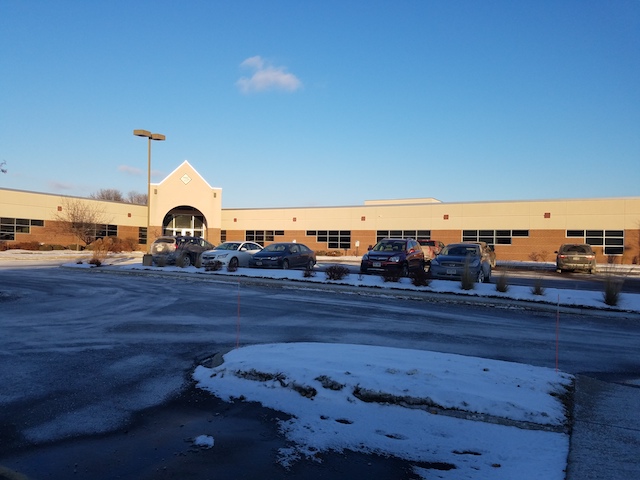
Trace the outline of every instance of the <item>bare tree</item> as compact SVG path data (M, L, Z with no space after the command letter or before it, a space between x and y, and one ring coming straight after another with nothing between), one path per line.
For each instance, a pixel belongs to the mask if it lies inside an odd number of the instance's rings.
M119 190L115 189L99 189L98 192L90 194L90 198L101 200L113 201L124 202L124 198L122 194Z
M101 189L96 192L89 195L90 198L98 200L113 201L135 204L142 205L147 205L147 194L142 194L135 191L130 191L126 197L117 189Z
M1 163L0 161L0 172L6 174L8 169L4 168L6 164L6 161L2 161Z
M54 216L59 223L58 226L60 233L72 235L87 245L96 240L96 232L99 226L108 224L110 220L107 219L104 209L96 202L75 198L61 197L61 210Z
M147 204L147 195L146 193L142 194L135 191L130 191L127 196L127 197L125 201L132 204L145 205Z

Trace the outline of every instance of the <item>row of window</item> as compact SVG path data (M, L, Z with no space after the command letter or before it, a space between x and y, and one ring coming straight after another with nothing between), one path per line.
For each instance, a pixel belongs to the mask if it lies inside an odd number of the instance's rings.
M351 249L351 231L343 230L308 230L305 235L312 237L316 237L316 243L326 243L328 249Z
M624 251L624 230L566 230L566 237L572 241L589 244L593 246L602 246L604 255L622 255ZM513 237L529 237L529 230L462 230L462 241L483 241L490 245L511 245ZM0 222L0 240L14 241L16 233L31 233L31 226L44 227L44 220L1 217ZM351 230L308 230L305 235L315 237L316 243L326 243L328 249L351 249ZM377 230L376 235L377 241L389 237L400 238L431 239L431 230ZM275 241L275 237L284 235L284 230L246 230L245 235L245 240L262 244ZM95 238L114 237L118 235L118 226L109 224L96 225ZM138 227L138 243L147 244L147 227ZM226 241L226 230L221 230L221 241Z
M512 242L512 237L529 237L529 230L463 230L462 237L462 241L467 242L472 242L483 241L490 245L510 245Z
M624 230L567 230L566 234L567 238L594 246L602 246L604 255L622 255L624 251Z
M275 236L284 236L284 230L246 230L245 233L245 241L252 241L258 243L262 245L266 242L271 242L275 241Z
M29 219L2 217L0 220L0 240L11 241L15 241L15 233L23 233L30 234L32 225L41 227L45 225L43 220Z

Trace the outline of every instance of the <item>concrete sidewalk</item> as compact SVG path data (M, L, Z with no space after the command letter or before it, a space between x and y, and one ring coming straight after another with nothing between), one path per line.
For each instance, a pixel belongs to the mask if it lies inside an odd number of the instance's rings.
M640 372L634 383L622 384L605 382L582 375L576 376L576 385L574 415L574 424L571 440L566 479L571 480L601 480L636 479L640 478Z

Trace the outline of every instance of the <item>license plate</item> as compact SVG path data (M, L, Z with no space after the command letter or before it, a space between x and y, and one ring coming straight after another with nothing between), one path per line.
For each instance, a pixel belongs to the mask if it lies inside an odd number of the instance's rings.
M256 261L256 265L260 265L258 266L262 265L262 261Z
M446 271L448 275L455 275L457 272L457 270L455 269L447 269Z
M381 267L381 262L373 262L373 267L377 268Z
M571 258L573 259L571 260L576 261L577 261L581 258L576 256Z

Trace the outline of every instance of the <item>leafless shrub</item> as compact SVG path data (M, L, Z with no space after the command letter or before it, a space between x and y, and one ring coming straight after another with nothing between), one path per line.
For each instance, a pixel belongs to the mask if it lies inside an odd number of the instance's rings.
M217 260L216 261L209 263L205 266L205 271L217 271L221 270L223 263Z
M538 296L543 296L545 293L546 289L543 285L543 281L541 277L537 277L534 282L534 284L531 288L531 293Z
M95 241L91 244L92 249L92 257L89 263L99 266L105 261L111 248L112 248L114 242L109 236L104 238L100 238Z
M414 286L430 286L431 280L427 272L422 269L417 271L410 273L410 277L411 281Z
M462 274L460 283L463 290L470 290L474 289L476 279L472 273L470 269L470 259L468 256L465 261L464 269Z
M622 288L624 284L625 278L629 275L630 270L622 274L617 273L613 265L614 260L610 258L608 260L609 265L605 267L603 287L603 300L606 305L613 306L617 306L620 300Z
M325 270L326 278L329 280L341 280L345 278L345 277L349 275L349 270L347 267L340 265L332 265Z
M509 288L509 277L507 271L503 270L498 277L497 281L496 282L496 290L503 293L507 292Z
M621 292L623 286L624 280L618 277L610 276L606 276L604 282L603 299L606 305L613 306L617 306L620 300Z
M402 276L402 272L399 270L386 270L382 272L381 277L382 278L384 282L399 282L399 281Z
M230 261L227 265L227 271L230 272L236 272L238 269L238 265L236 262L232 262Z

